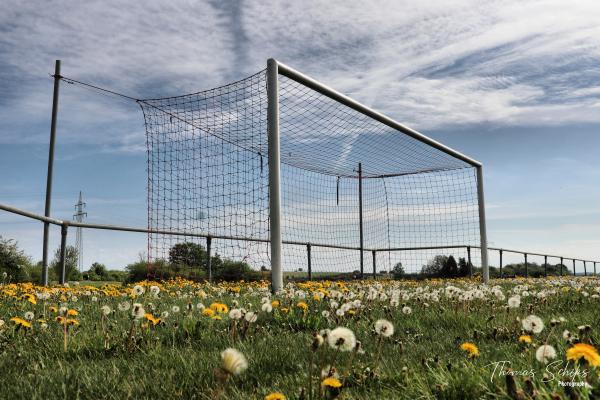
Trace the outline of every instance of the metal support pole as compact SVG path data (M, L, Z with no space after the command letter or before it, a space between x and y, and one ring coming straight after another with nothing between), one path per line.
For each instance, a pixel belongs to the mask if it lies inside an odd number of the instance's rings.
M67 243L68 223L64 221L61 227L61 242L60 249L59 272L60 270L59 282L62 286L66 281L66 269L65 265L66 261L66 249Z
M525 277L528 278L528 260L527 253L524 253L525 270Z
M544 258L544 274L546 278L547 276L547 255L545 255Z
M584 276L587 276L587 269L586 262L584 259L583 263L584 269Z
M280 143L279 120L279 97L278 64L275 59L269 59L267 63L267 90L268 104L267 113L268 147L269 185L269 205L270 227L271 263L272 278L271 287L272 292L277 292L283 288L282 262L281 208L280 167Z
M500 277L503 278L503 270L502 272L503 264L503 251L501 248L499 251L499 259Z
M309 243L307 243L307 252L308 272L308 280L312 280L312 263L311 244Z
M359 223L360 255L360 278L363 279L364 277L364 247L363 224L363 207L362 184L362 163L358 163L358 180L359 202Z
M208 279L209 282L212 282L212 257L211 253L212 241L212 237L208 236L207 238L206 236L206 248L207 258L206 263L207 267Z
M372 261L373 275L373 279L376 279L377 274L376 263L376 251L374 250L372 250Z
M593 263L594 267L594 275L596 276L597 275L596 268L596 262Z
M472 277L473 275L473 268L471 258L471 247L469 246L468 245L467 250L468 264L469 272L469 276Z
M55 63L54 86L51 122L49 150L47 174L47 179L45 205L45 216L50 218L51 202L54 153L56 132L56 128L58 108L59 88L61 64L61 60L56 60ZM48 249L49 227L49 223L45 221L43 232L42 272L42 285L48 285Z
M573 261L573 275L576 276L576 261L575 259L571 260Z
M483 280L486 285L489 281L488 249L487 246L487 235L486 224L484 195L483 184L483 175L482 166L476 167L477 175L477 189L478 197L479 219L480 236L481 262Z
M563 257L560 257L560 276L563 276Z

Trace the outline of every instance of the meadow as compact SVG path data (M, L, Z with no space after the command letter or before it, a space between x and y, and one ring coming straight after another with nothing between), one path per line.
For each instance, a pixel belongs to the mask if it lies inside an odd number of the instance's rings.
M597 352L600 322L600 278L565 278L496 280L487 287L474 280L382 281L371 280L344 282L318 281L288 284L283 292L271 295L267 282L210 284L179 280L123 286L119 284L95 285L75 284L45 288L29 284L3 283L0 289L0 397L6 398L53 399L189 398L194 399L470 399L474 398L543 399L558 398L583 399L600 397L600 357Z

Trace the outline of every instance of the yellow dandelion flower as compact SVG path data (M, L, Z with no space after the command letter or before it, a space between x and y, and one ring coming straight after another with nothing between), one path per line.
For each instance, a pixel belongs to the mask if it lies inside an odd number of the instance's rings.
M531 336L527 335L521 335L520 337L519 335L518 341L521 343L527 344L531 344L532 343L532 339Z
M286 400L286 398L284 394L278 392L274 392L267 395L266 395L264 399L267 400Z
M78 314L78 312L77 311L73 309L69 309L67 312L67 316L77 316Z
M297 307L301 309L305 312L308 311L308 304L302 301L296 304Z
M17 327L22 327L26 329L30 329L32 325L31 324L30 322L26 320L19 317L13 317L9 319L11 320L10 321L14 322Z
M284 313L288 313L289 309L285 307L283 307L282 309L281 307L281 312Z
M157 318L152 315L153 314L147 313L144 316L145 319L151 323L152 323L152 326L155 326L161 322L160 318Z
M58 308L54 306L50 306L52 307L49 307L49 311L54 313L58 312Z
M202 313L203 316L212 317L215 315L215 311L213 309L207 308L203 310Z
M342 384L339 379L338 379L334 377L329 377L325 379L324 379L321 384L323 387L332 388L336 389L341 387L343 385Z
M566 355L567 360L572 361L577 361L581 359L581 358L585 359L590 366L600 366L600 356L595 348L591 345L583 343L578 343L573 346L567 350Z
M67 319L66 322L67 325L76 326L80 325L79 321L75 319Z
M280 305L280 301L278 300L275 300L271 301L271 306L274 308L278 308Z
M478 348L475 344L468 342L464 342L466 343L461 344L460 349L468 353L469 357L474 357L479 356L480 353Z
M37 302L35 296L29 293L22 295L22 298L26 300L32 304L34 305L38 303Z

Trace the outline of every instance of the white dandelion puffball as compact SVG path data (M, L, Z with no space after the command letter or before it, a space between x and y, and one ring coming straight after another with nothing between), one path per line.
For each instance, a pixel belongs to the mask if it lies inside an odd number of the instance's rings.
M161 318L164 319L168 318L170 314L169 313L168 311L163 311L161 314Z
M412 313L412 311L411 307L407 306L405 306L402 308L402 312L406 315L408 315Z
M563 339L567 340L571 339L573 335L572 334L570 331L566 330L564 330L562 334Z
M173 305L171 309L173 313L179 313L180 311L180 307L176 305Z
M380 319L375 322L375 330L377 334L385 337L389 337L393 335L394 331L394 327L392 323L389 321L384 319Z
M30 311L24 313L24 318L27 320L33 320L34 317L34 313Z
M247 369L248 365L247 361L244 355L235 349L231 348L228 348L221 353L222 363L222 368L229 373L233 375L237 375L243 372Z
M202 303L197 303L196 308L201 311L203 311L205 309L205 305Z
M131 305L129 302L121 302L123 303L119 303L118 307L120 311L126 311L130 309Z
M354 334L349 328L339 327L332 330L327 336L327 340L330 347L344 351L350 351L354 349L356 345L356 338Z
M134 303L133 305L132 312L132 316L136 319L140 319L145 315L145 311L143 306L139 303Z
M106 316L110 314L111 312L112 311L110 306L106 305L105 305L101 307L101 310L102 314Z
M521 300L519 295L517 295L510 297L508 300L508 307L513 308L517 308L520 306Z
M322 315L324 318L328 318L330 316L330 312L328 310L324 310L322 311Z
M261 307L262 311L264 312L271 313L273 308L271 304L269 303L263 303Z
M150 286L150 292L153 296L157 296L160 292L160 288L158 286L152 285L154 286Z
M538 317L534 315L529 315L529 316L522 320L522 326L524 330L536 334L541 333L544 328L544 324L541 318Z
M258 317L254 312L250 311L245 314L245 320L250 323L255 323Z
M138 296L142 295L145 291L144 287L140 285L135 285L132 290L132 293L137 296Z
M555 358L557 354L555 348L550 345L542 345L537 349L536 354L536 358L540 363L544 363L544 364L551 360Z
M229 313L229 317L234 320L238 320L242 318L242 313L240 309L234 308L232 309L231 309Z

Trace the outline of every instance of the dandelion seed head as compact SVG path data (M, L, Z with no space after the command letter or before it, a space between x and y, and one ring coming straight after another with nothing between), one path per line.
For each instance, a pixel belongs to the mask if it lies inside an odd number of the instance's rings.
M228 348L221 353L222 364L222 368L227 372L233 375L238 375L243 372L248 368L248 364L246 359L244 355L236 349L232 348Z
M545 364L556 357L556 350L550 345L541 345L536 351L536 358L540 363L544 363Z

